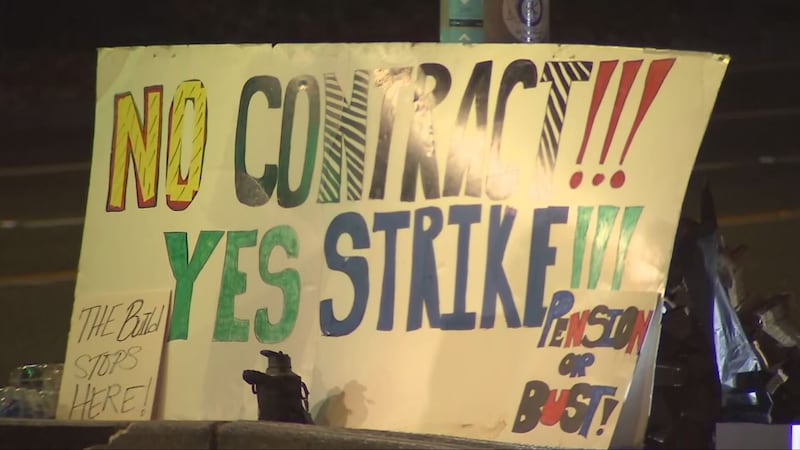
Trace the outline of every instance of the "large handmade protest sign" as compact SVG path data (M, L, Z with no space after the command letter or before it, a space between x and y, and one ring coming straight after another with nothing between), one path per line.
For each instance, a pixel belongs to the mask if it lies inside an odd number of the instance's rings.
M629 386L636 357L664 284L685 186L727 63L726 57L700 53L563 45L390 44L236 45L104 49L99 52L94 150L76 303L94 293L131 293L170 288L174 293L156 415L168 419L256 419L257 400L241 377L243 369L265 369L261 348L290 353L294 369L309 384L311 412L318 424L438 433L515 442L582 447L607 447Z

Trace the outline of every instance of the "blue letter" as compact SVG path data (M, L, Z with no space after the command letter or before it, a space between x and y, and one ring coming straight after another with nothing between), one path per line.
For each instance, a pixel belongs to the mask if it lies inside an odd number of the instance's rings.
M524 316L524 326L529 327L537 327L542 325L545 311L543 304L546 271L546 267L555 264L556 248L549 246L550 227L554 224L566 223L568 216L568 207L550 207L534 210L532 235L530 251L530 258L526 296L526 304Z
M541 335L538 347L543 347L553 321L569 313L574 304L574 296L571 291L563 290L554 293L547 313L547 319Z
M491 207L488 240L482 313L480 328L490 328L494 326L497 296L499 295L508 327L513 328L520 327L520 320L502 263L511 230L517 211L513 208L507 207L502 222L500 215L502 208L499 204Z
M454 313L441 315L441 329L446 330L470 330L475 328L475 312L466 312L466 295L468 272L470 233L471 224L480 222L481 214L481 205L454 205L450 207L449 218L449 224L459 224L457 252L454 304Z
M590 427L601 400L606 396L612 396L616 394L617 388L612 386L591 386L590 396L590 401L584 417L584 420L579 430L578 434L587 438L589 427ZM615 400L611 399L612 402L619 403Z
M386 231L385 254L385 261L380 305L377 329L385 331L392 330L394 313L395 297L396 254L397 240L397 230L400 229L408 228L410 224L410 211L399 211L401 212L379 213L375 213L374 220L373 231Z
M353 305L347 317L339 322L333 315L332 299L323 300L320 304L320 326L323 334L330 336L341 336L349 334L359 326L364 316L369 293L368 261L364 258L356 256L346 257L339 255L336 248L339 238L342 234L349 234L353 240L353 249L364 249L370 246L368 230L364 218L354 211L338 215L331 223L325 236L324 249L328 267L332 270L342 272L348 275L353 285L354 293Z
M427 311L429 323L432 328L439 328L439 309L438 282L433 241L442 230L443 222L441 210L435 207L419 208L415 214L415 219L413 239L411 280L407 324L407 331L419 329L422 323L423 302ZM424 229L425 218L429 218L430 224L429 229Z

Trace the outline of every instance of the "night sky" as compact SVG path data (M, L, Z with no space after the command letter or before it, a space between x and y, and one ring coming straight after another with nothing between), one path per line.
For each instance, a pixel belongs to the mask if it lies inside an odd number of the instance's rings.
M245 1L177 0L122 2L56 2L3 0L0 4L0 41L6 49L49 47L73 49L107 46L181 43L371 41L434 41L438 39L438 0L375 1L365 0L319 1ZM792 51L799 38L800 3L790 0L729 1L715 0L552 0L551 21L554 41L665 47L734 53L742 56L768 58L782 51Z

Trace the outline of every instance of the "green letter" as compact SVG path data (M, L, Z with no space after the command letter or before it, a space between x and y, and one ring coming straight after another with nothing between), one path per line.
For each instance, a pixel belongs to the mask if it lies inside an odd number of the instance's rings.
M270 76L256 76L247 80L242 90L239 106L234 147L234 168L236 196L241 203L250 206L258 206L264 204L272 197L278 174L278 166L274 164L265 164L262 177L257 178L252 176L247 173L245 158L248 122L248 112L252 97L260 91L266 98L269 108L281 108L281 85L277 78ZM258 126L267 127L273 126L268 123Z
M268 310L264 308L257 310L255 317L255 333L258 340L263 343L277 343L282 341L290 335L297 319L300 293L300 275L295 269L287 269L277 272L268 271L269 258L273 249L276 245L283 248L289 258L296 258L298 254L298 245L296 232L289 226L283 225L272 228L265 233L260 244L259 257L259 269L262 280L268 284L280 287L283 293L283 315L277 324L270 323Z
M186 232L164 232L169 261L176 284L174 295L173 308L168 340L187 339L189 316L194 282L223 235L223 231L200 231L191 260L188 259L188 244Z
M243 247L251 247L255 246L257 238L256 230L248 231L229 231L227 237L226 250L223 268L220 292L213 341L235 341L244 342L248 341L249 320L237 319L234 316L234 296L246 292L246 275L238 270L238 263L239 249Z
M320 119L320 110L319 91L316 79L310 75L301 75L292 79L288 84L285 96L281 128L277 185L278 204L282 207L289 208L301 205L308 197L315 165ZM299 186L293 191L289 185L291 142L298 94L302 92L306 94L308 101L308 122L306 136L306 148L304 154L302 174Z

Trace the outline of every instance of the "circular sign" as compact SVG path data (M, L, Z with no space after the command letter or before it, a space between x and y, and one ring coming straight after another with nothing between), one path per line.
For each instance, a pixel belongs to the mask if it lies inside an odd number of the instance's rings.
M539 25L547 25L541 23L544 16L544 5L542 0L503 0L503 20L509 32L518 40L522 42L541 42L543 37L544 31Z

